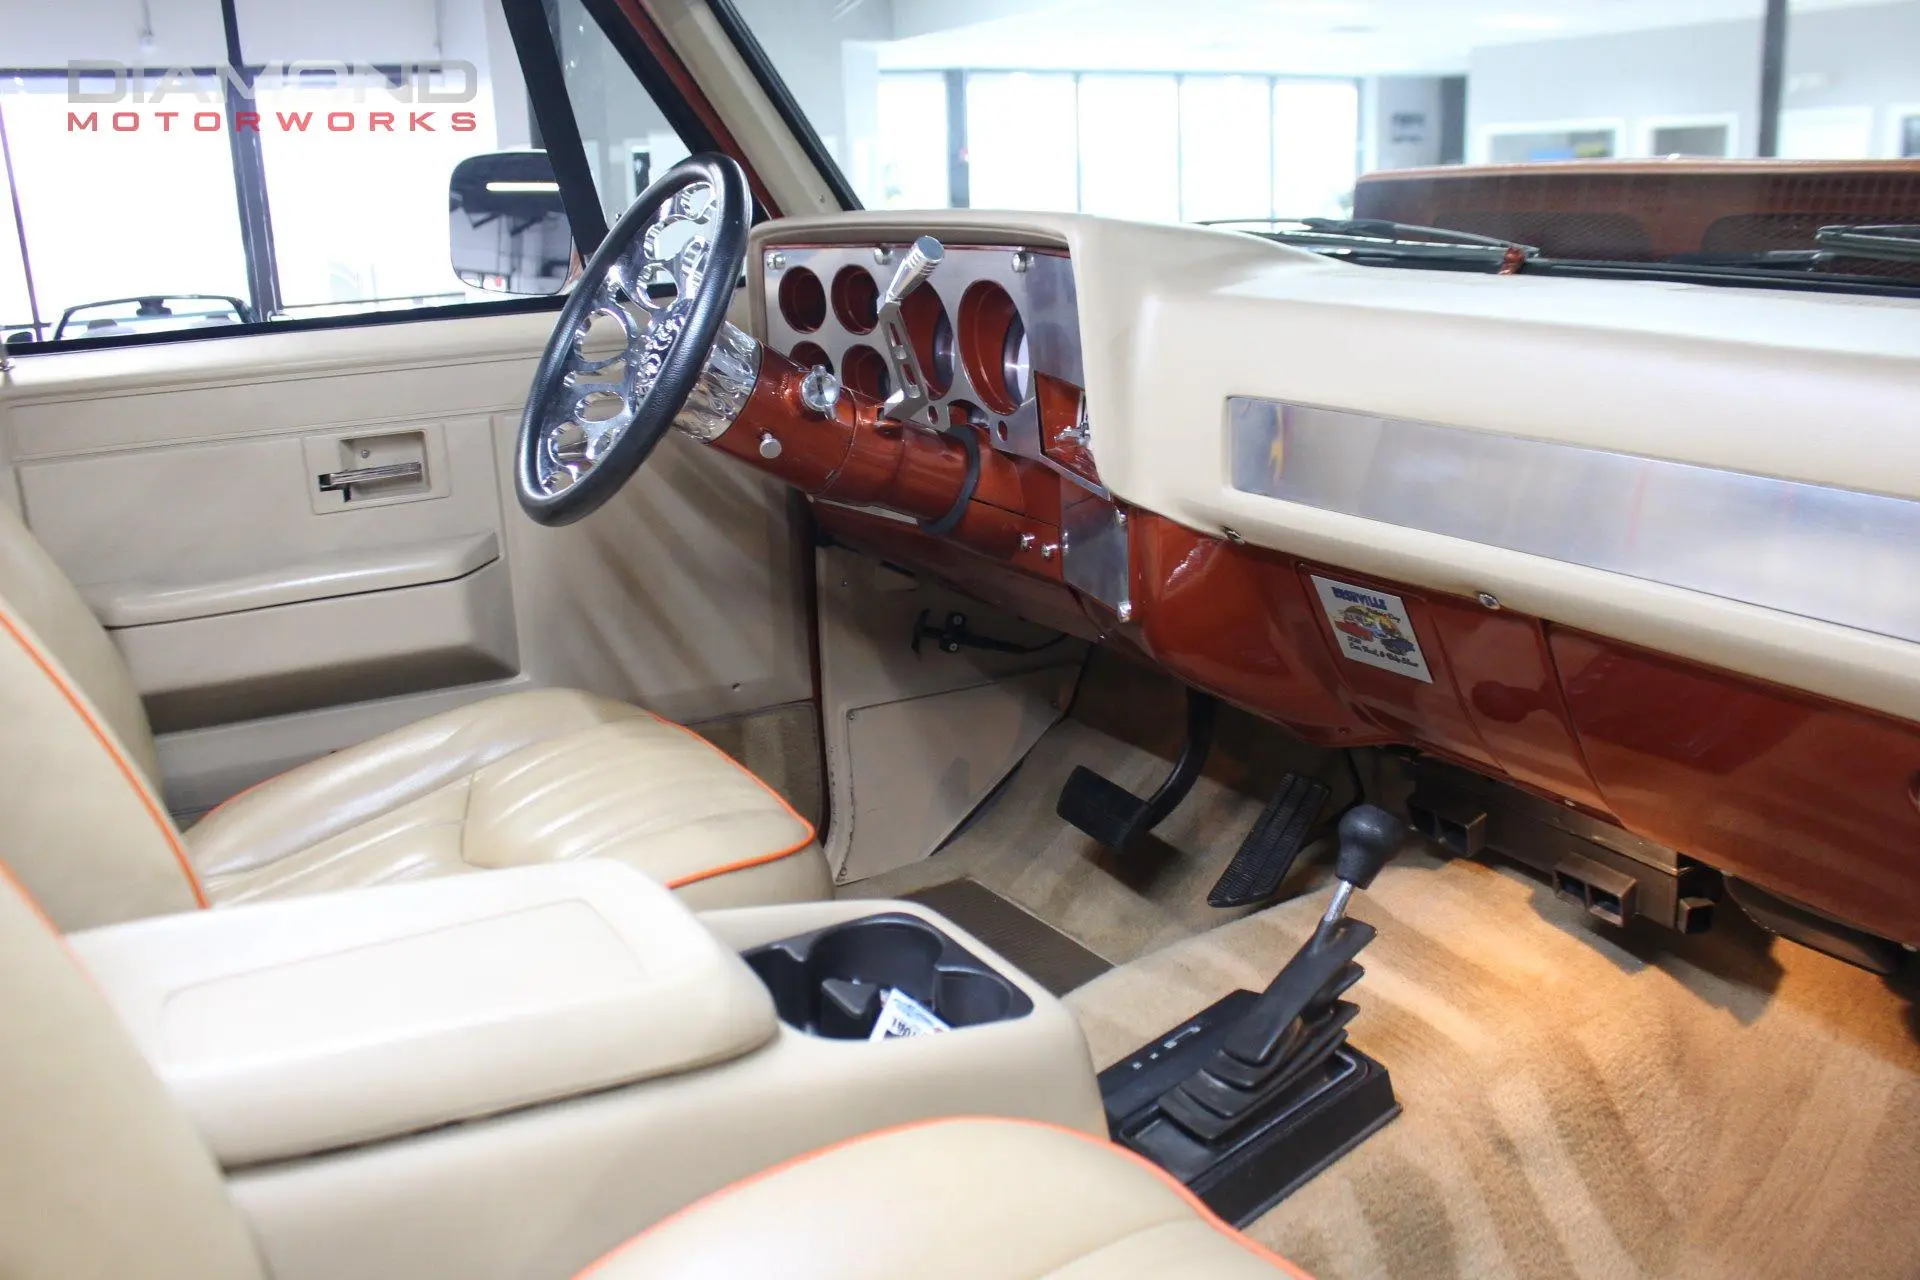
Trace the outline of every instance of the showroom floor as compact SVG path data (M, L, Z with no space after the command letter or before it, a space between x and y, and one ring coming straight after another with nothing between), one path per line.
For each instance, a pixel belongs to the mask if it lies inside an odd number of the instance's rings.
M1327 1280L1368 1276L1912 1277L1920 1251L1920 1033L1910 992L1808 950L1766 937L1733 911L1705 938L1601 929L1521 870L1406 851L1386 870L1353 911L1381 931L1364 955L1353 1041L1389 1067L1405 1113L1253 1226L1250 1233ZM1179 694L1133 668L1098 663L1071 718L1052 730L972 826L934 858L857 887L862 896L898 893L966 875L984 883L1120 966L1070 995L1102 1067L1236 986L1261 987L1306 936L1324 905L1314 869L1295 876L1294 899L1255 914L1210 911L1204 895L1258 811L1262 783L1283 768L1321 766L1334 782L1337 761L1234 714L1224 720L1214 766L1144 855L1121 860L1059 822L1052 803L1073 764L1087 764L1142 792L1164 771L1178 723Z

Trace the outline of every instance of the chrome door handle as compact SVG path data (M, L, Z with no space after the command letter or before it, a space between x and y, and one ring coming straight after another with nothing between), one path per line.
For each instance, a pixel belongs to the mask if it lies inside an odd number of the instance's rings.
M380 481L407 479L420 480L424 474L423 462L412 462L390 464L324 473L317 477L318 487L321 492L345 490L353 486Z

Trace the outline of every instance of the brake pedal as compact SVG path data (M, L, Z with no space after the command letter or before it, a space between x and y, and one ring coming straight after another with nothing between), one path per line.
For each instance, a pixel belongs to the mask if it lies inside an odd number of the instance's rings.
M1317 780L1289 773L1263 810L1208 897L1210 907L1229 908L1258 904L1273 897L1293 866L1330 791Z
M1058 816L1102 844L1116 848L1124 846L1138 829L1148 803L1100 774L1084 766L1076 766L1063 788L1056 806Z
M1190 687L1187 692L1187 737L1172 771L1150 798L1144 800L1084 765L1074 768L1056 802L1057 815L1100 843L1119 850L1166 818L1190 791L1202 770L1211 747L1217 700Z

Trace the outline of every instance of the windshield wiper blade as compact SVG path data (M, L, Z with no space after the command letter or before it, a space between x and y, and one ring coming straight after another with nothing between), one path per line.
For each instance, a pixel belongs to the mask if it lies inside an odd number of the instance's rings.
M1480 247L1502 251L1518 249L1530 255L1540 254L1539 248L1513 241L1460 230L1376 219L1336 219L1312 217L1294 220L1314 231L1328 234L1400 241L1430 242L1452 246Z
M1319 217L1277 218L1213 219L1202 225L1248 228L1251 233L1296 246L1331 249L1354 254L1407 258L1470 259L1517 263L1540 256L1540 250L1534 246L1464 231L1374 219L1340 219Z
M1832 256L1872 260L1906 262L1920 262L1920 224L1842 224L1819 227L1814 234L1815 243Z

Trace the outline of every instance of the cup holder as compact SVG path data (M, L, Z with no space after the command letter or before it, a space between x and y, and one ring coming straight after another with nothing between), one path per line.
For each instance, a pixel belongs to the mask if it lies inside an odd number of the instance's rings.
M743 958L770 991L781 1021L809 1034L832 1039L867 1039L876 1025L885 991L898 988L954 1029L1022 1017L1034 1009L1030 997L927 921L902 913L885 913L850 921L766 945L744 953Z

